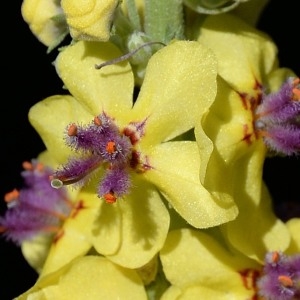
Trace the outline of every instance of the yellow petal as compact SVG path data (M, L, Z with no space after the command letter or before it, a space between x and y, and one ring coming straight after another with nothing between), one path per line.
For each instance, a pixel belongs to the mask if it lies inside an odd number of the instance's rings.
M288 228L281 220L276 217L273 211L271 198L265 186L261 186L262 190L260 196L257 190L259 187L259 183L261 180L261 175L249 176L247 180L241 177L241 180L236 180L235 184L239 186L246 185L246 189L237 189L236 200L240 211L238 217L233 222L222 225L226 236L233 247L234 247L244 254L258 261L263 262L266 252L273 251L285 251L289 246L291 238Z
M24 257L30 266L35 269L38 273L41 273L42 269L47 258L48 253L51 246L52 239L53 238L48 235L44 235L42 234L37 236L33 239L32 240L24 241L21 246L21 250Z
M110 32L113 19L113 15L118 4L120 0L79 0L75 1L71 0L62 0L61 5L65 13L67 22L70 28L70 32L71 36L75 39L81 39L99 41L107 41L110 36Z
M118 205L113 205L107 204L104 200L98 198L99 203L100 207L99 208L95 219L93 228L92 233L92 243L97 252L105 256L111 255L117 252L121 245L122 237L122 211ZM96 197L94 189L90 192Z
M188 222L194 227L205 228L218 225L234 219L237 215L237 209L231 197L226 194L219 193L217 194L208 192L201 184L199 178L199 153L196 142L170 142L161 144L155 147L148 153L150 161L149 162L153 168L144 173L145 178L156 185L177 212Z
M43 101L39 102L32 107L29 112L29 120L33 127L37 130L50 154L57 163L65 163L71 152L70 148L66 146L63 138L67 127L70 123L77 122L88 123L93 119L93 115L87 112L73 97L66 95L62 96L53 96L48 98Z
M178 300L182 292L182 289L176 286L172 285L162 294L160 300Z
M34 287L22 295L16 298L16 300L34 299L37 300L80 300L85 299L92 300L105 299L116 300L121 299L144 300L148 299L141 280L134 270L126 269L116 265L102 257L92 256L86 256L76 259L63 268L38 280Z
M164 248L160 251L160 256L164 272L168 280L174 285L183 288L190 286L202 286L225 293L231 291L235 294L243 293L245 299L253 294L254 290L248 289L244 286L242 277L239 272L248 269L256 270L260 268L259 264L241 255L235 256L213 238L209 235L199 230L187 229L171 231L168 236Z
M285 68L279 68L270 73L268 77L268 87L269 85L270 92L277 92L285 81L290 77L297 77L297 76L291 69Z
M99 208L99 200L95 195L82 192L78 194L79 203L80 206L72 211L70 216L64 223L61 229L61 233L59 235L52 243L49 253L42 271L41 276L44 276L57 270L67 264L72 260L77 257L85 255L89 251L92 246L92 240L91 235L94 228L94 221L96 217L96 214Z
M287 227L291 235L291 243L289 247L286 252L289 254L291 254L300 253L300 234L299 236L300 228L300 218L293 218L289 220L288 220L286 224Z
M188 41L176 41L154 54L148 64L144 81L137 100L133 108L133 114L134 118L142 120L147 118L146 129L146 137L140 142L148 145L171 139L195 126L201 116L208 108L215 98L216 92L216 62L213 53L196 42Z
M133 80L133 76L129 64L125 62L104 67L100 70L95 70L95 65L99 64L120 56L121 52L112 43L105 43L87 42L79 41L73 45L65 48L58 56L56 63L56 67L59 75L67 88L74 97L84 106L95 116L100 114L104 110L110 116L122 120L122 116L132 107Z
M224 80L218 78L218 93L215 101L211 107L209 113L203 117L201 125L196 127L195 134L200 152L200 181L207 190L217 193L227 193L236 204L239 210L237 219L224 225L230 243L240 251L252 258L262 261L267 250L278 249L284 250L289 242L289 235L286 229L280 221L276 219L270 208L270 196L266 193L262 196L262 170L266 152L266 148L262 140L257 137L254 131L252 111L241 95L229 87ZM277 240L274 235L280 235Z
M204 45L212 49L216 55L218 60L218 73L235 89L241 92L251 92L257 83L266 82L267 76L278 64L276 56L277 54L277 49L274 43L263 33L250 26L237 17L229 14L219 14L221 15L207 17L205 21L199 30L198 40Z
M182 293L179 295L181 296L175 299L182 300L197 300L202 299L225 300L239 300L252 299L251 296L254 297L254 293L238 287L230 287L226 290L219 290L217 285L216 289L212 287L208 288L204 286L200 285L192 285L194 286L189 286L183 289Z
M122 238L121 245L117 252L107 257L114 262L125 267L132 268L138 268L149 262L152 258L162 247L168 232L170 219L169 214L162 201L160 196L154 187L142 181L138 178L134 178L132 190L129 196L119 200L118 203L121 213L122 223L121 234Z
M251 109L245 107L243 100L239 94L230 88L226 82L218 77L218 91L216 99L210 108L209 113L205 115L201 123L195 129L195 134L200 152L200 179L205 188L211 191L227 193L233 197L233 190L238 187L234 183L232 173L238 170L242 170L236 162L241 157L245 156L248 158L259 147L264 154L264 147L262 141L257 141L253 127L253 118Z

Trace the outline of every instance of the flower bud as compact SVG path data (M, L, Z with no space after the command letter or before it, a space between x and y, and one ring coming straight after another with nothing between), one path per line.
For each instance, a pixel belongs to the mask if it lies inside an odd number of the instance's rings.
M79 0L75 1L71 0L62 0L61 5L66 17L67 22L69 27L71 36L75 39L79 40L102 41L107 41L110 36L110 31L115 10L119 4L119 0Z

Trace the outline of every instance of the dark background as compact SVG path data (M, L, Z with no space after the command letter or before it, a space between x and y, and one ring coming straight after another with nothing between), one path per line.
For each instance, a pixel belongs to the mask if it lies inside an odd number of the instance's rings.
M50 95L62 93L61 84L51 63L55 57L56 53L46 55L46 47L37 41L22 18L20 11L22 0L15 1L11 0L2 5L1 32L1 71L2 95L1 108L2 114L0 132L1 146L0 199L7 192L21 185L20 171L22 162L35 157L44 147L40 139L27 120L27 114L30 107L35 103ZM273 39L278 46L281 66L290 67L300 76L299 49L298 45L299 33L299 17L300 1L290 0L281 1L277 0L271 0L264 12L258 25L259 28L267 32ZM14 245L0 238L0 270L1 274L0 287L0 300L10 300L22 293L32 286L37 278L36 274L23 258L19 248ZM281 203L281 213L287 206L295 214L300 200L298 186L300 161L296 158L284 159L274 158L266 160L264 176L276 203ZM5 212L5 203L0 200L0 215Z

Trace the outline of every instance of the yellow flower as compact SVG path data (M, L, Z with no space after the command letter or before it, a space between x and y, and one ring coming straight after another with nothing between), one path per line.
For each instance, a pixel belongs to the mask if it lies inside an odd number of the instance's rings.
M29 116L31 123L41 136L48 150L57 161L64 165L54 175L53 185L81 182L84 186L82 191L99 202L99 209L92 232L93 245L100 254L125 267L138 268L147 263L163 245L169 226L169 214L162 201L164 197L185 220L195 227L211 227L236 218L236 207L224 199L214 198L203 189L199 181L199 156L196 142L174 140L174 138L193 128L199 117L214 99L216 69L214 56L197 42L178 41L164 48L152 57L148 65L145 80L136 100L133 105L133 73L127 63L108 66L100 70L95 70L94 65L120 55L118 49L110 43L97 43L80 41L64 50L60 53L56 62L57 71L72 96L67 95L53 96L33 106L30 111ZM85 182L86 175L91 175L89 181Z
M59 1L53 0L24 0L21 7L21 12L24 19L28 24L32 32L42 43L50 48L54 47L61 42L68 32L66 24L63 17L63 12L59 3Z
M265 274L262 269L264 264L276 264L281 258L285 264L281 247L266 249L266 257L265 262L250 259L239 252L231 252L218 235L210 234L204 231L184 228L183 229L171 231L168 236L160 255L164 272L171 285L165 292L160 300L183 299L189 300L198 299L212 299L216 300L231 299L241 300L248 299L256 299L258 293L271 292L266 289L262 280L257 291L259 278L265 275L270 277L270 281L274 286L278 285L278 293L275 288L274 294L280 293L280 289L285 287L281 287L277 280L277 276L272 280L272 272L276 274L276 270L274 271L265 269ZM300 219L295 219L288 222L287 227L293 228L288 235L294 235L294 239L298 239L298 232L300 224ZM295 261L299 260L299 252L300 248L294 247L293 251L286 251ZM293 299L291 298L267 298L265 299ZM281 236L274 236L274 239L279 238L280 240ZM241 239L248 239L244 236L240 236ZM294 279L298 281L298 274ZM249 221L253 221L250 216ZM291 268L287 265L287 269ZM297 271L299 267L298 262Z
M44 233L36 234L30 239L26 239L21 244L22 253L30 265L42 276L55 271L67 264L72 260L77 257L85 255L92 248L92 237L93 223L97 215L97 211L99 207L99 201L84 192L72 190L68 188L67 198L57 199L51 199L57 201L58 206L60 202L69 207L68 215L57 216L62 219L61 225L57 228L53 228L55 234L49 235L46 227ZM45 151L38 156L38 162L46 166L57 167L57 164L49 154L49 152ZM57 197L55 193L52 197ZM39 214L38 207L36 213ZM48 220L45 220L45 226ZM53 212L49 212L49 216Z
M267 243L273 243L274 249L281 242L283 247L289 243L288 238L283 242L272 238L277 235L284 236L280 233L286 230L281 221L277 219L269 209L271 203L271 199L262 180L263 166L267 151L262 135L256 128L254 113L255 108L260 104L262 95L267 90L276 91L284 81L292 72L286 69L278 69L277 50L273 42L263 34L248 25L238 18L228 14L208 17L200 29L198 38L199 42L212 49L218 58L218 92L215 101L196 129L196 137L200 151L200 176L202 184L210 191L226 193L232 196L240 211L237 219L222 226L232 245L248 256L261 260ZM248 218L249 214L255 215L254 224L249 224ZM241 239L241 234L245 235L246 239Z
M120 1L118 0L94 0L84 1L61 0L61 6L65 14L66 18L70 31L71 36L75 39L78 40L103 41L107 41L110 37L110 32L112 24L114 12L118 5Z
M86 256L75 259L60 269L41 278L39 278L35 285L28 291L16 298L16 300L34 299L39 300L78 300L87 299L91 300L102 299L127 299L146 300L147 296L141 279L134 270L126 269L117 265L102 257L96 256Z

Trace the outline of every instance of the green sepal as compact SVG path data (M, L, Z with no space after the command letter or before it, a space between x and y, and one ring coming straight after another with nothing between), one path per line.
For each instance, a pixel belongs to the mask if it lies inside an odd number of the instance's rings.
M167 44L173 39L184 39L184 28L183 9L182 0L145 0L145 18L144 29L146 34L151 37L152 41L159 41Z

